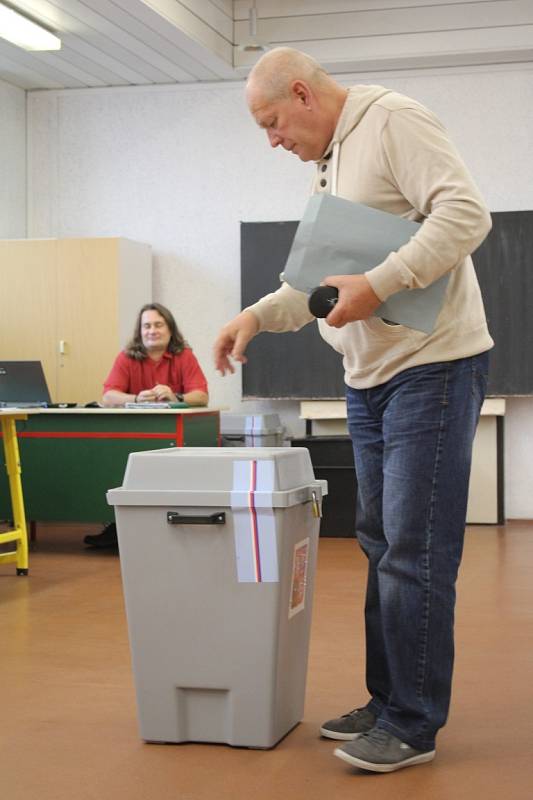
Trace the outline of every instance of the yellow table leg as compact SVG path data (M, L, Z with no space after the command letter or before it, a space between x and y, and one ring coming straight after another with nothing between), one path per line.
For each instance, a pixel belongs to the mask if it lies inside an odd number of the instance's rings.
M16 415L1 414L0 419L2 429L6 466L9 482L14 528L6 532L0 533L0 544L16 542L16 550L0 553L0 563L17 563L17 575L28 575L28 542L21 479L21 471L18 444L16 432L16 419L26 419L20 412Z

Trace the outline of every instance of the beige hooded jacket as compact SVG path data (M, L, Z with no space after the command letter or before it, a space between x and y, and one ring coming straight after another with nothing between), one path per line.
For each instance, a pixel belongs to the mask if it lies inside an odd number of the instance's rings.
M428 110L416 101L378 86L356 86L350 89L332 140L317 167L314 192L323 191L413 220L423 222L416 235L396 252L392 252L381 264L365 273L375 292L382 301L399 290L426 287L446 272L450 274L445 300L433 332L429 335L400 325L391 325L376 317L351 323L337 330L320 319L318 323L321 336L343 356L346 383L353 388L367 388L381 384L405 369L422 364L457 359L487 351L493 344L487 327L481 294L470 255L485 238L491 227L490 216L473 180L439 120ZM307 295L284 284L279 290L266 296L248 308L257 317L261 331L279 332L297 330L313 320L307 308Z

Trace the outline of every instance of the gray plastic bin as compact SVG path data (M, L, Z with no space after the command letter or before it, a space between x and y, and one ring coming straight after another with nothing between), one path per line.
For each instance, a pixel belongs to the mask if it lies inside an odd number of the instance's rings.
M220 419L220 426L222 445L234 447L278 447L283 445L284 437L284 428L280 421L279 415L275 413L269 414L257 414L251 415L222 413Z
M183 448L130 454L122 487L108 491L108 502L115 507L122 572L141 735L147 741L172 742L199 741L262 748L272 747L302 719L303 712L319 519L315 513L327 488L325 482L315 481L309 454L306 448Z

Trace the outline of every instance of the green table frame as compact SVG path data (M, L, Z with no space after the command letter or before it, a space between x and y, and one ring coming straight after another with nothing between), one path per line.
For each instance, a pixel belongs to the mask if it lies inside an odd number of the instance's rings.
M188 409L141 410L131 409L48 409L17 422L17 435L21 460L24 465L23 486L26 516L31 521L111 522L114 518L113 508L106 504L106 491L122 484L128 456L132 452L171 447L207 447L220 445L220 415L217 409L192 408ZM7 479L0 473L0 519L10 519L12 515Z

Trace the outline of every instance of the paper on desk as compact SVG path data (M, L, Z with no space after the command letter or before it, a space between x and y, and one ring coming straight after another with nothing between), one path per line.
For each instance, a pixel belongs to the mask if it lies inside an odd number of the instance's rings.
M418 223L325 193L317 193L310 198L296 233L282 277L293 288L308 292L320 284L326 275L339 275L360 274L382 263L389 254L408 242L420 227ZM444 275L425 289L403 290L393 295L375 311L374 315L396 323L428 333L432 332L443 302L449 276Z

